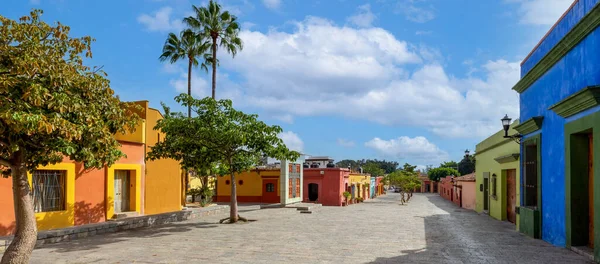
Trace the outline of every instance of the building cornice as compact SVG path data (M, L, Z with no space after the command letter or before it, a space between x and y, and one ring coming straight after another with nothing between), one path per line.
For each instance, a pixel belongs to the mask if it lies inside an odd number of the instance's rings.
M596 106L600 104L600 86L588 86L580 91L549 107L549 111L550 109L559 115L564 118L571 116L590 108Z
M522 77L512 89L520 93L524 92L527 89L550 69L563 57L589 34L600 25L600 3L597 3L591 11L582 18L573 29L562 38L523 78Z

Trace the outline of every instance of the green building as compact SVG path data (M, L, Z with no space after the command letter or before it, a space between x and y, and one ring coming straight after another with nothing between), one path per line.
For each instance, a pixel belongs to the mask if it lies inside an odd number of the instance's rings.
M492 217L504 221L508 221L516 224L518 230L519 216L516 211L520 200L520 180L519 167L520 145L515 142L511 139L504 138L505 132L502 130L479 143L476 147L476 211L487 213ZM519 120L517 120L510 126L509 135L516 133L513 127L519 124Z

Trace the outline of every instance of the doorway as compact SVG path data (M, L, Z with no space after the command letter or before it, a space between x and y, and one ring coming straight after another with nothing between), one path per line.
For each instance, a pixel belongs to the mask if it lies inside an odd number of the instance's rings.
M277 180L273 179L269 179L269 180L265 179L264 181L263 179L263 185L262 202L265 203L276 203L280 202L280 201L277 190Z
M594 202L593 204L594 196L594 187L593 189L594 184L593 163L593 134L589 133L588 136L588 175L587 173L588 181L588 243L588 247L594 249Z
M309 201L313 202L317 201L319 197L318 196L318 184L314 183L310 183L309 185L308 183L308 195Z
M594 191L593 144L593 137L590 130L570 135L570 145L568 150L570 153L570 203L570 209L566 212L570 213L570 222L567 226L570 230L570 246L580 246L594 249L595 245L594 227Z
M114 209L115 213L127 212L130 211L130 171L126 170L115 170L114 177Z
M506 208L507 212L506 213L508 221L514 224L516 223L516 210L515 212L516 204L516 169L510 169L506 171L506 203L507 201Z
M483 210L487 213L489 210L489 172L487 173L488 177L485 177L486 172L485 174L484 172L484 178L485 176L483 183L484 183L483 190L483 199L484 203L483 206Z

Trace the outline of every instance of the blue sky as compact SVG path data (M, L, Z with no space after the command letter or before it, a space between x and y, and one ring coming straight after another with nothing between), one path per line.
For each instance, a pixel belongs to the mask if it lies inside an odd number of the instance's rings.
M223 51L219 53L221 64L218 77L217 97L233 99L236 108L259 114L263 121L282 126L285 131L281 136L290 147L312 155L329 155L337 160L369 158L387 159L419 165L436 165L445 160L459 160L465 149L474 149L476 144L501 128L499 119L505 114L514 117L518 116L518 96L511 88L519 78L519 63L567 8L573 0L371 0L219 0L221 4L237 16L242 24L241 36L244 41L244 50L233 59ZM4 0L0 14L14 19L26 14L33 8L43 8L45 22L59 22L71 26L71 36L92 35L96 40L92 47L94 56L89 65L103 65L113 88L123 100L149 100L152 107L160 109L161 101L179 110L172 98L187 89L185 63L170 65L159 62L158 58L167 33L180 31L184 26L180 19L190 14L192 4L204 5L207 1L169 0L128 0L86 1L64 0ZM210 76L196 69L193 75L193 96L200 97L210 95Z

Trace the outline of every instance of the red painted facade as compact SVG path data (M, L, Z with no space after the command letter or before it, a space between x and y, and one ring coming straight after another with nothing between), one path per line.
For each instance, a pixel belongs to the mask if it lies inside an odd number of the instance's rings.
M438 192L443 198L448 200L451 201L457 205L457 206L462 207L461 200L461 193L458 189L455 184L455 182L452 176L448 176L440 180L439 185Z
M345 168L304 168L303 183L303 202L316 202L326 206L341 206L344 198L342 194L345 190L345 185L347 184L350 171ZM316 201L314 200L315 195L314 191L316 187Z

